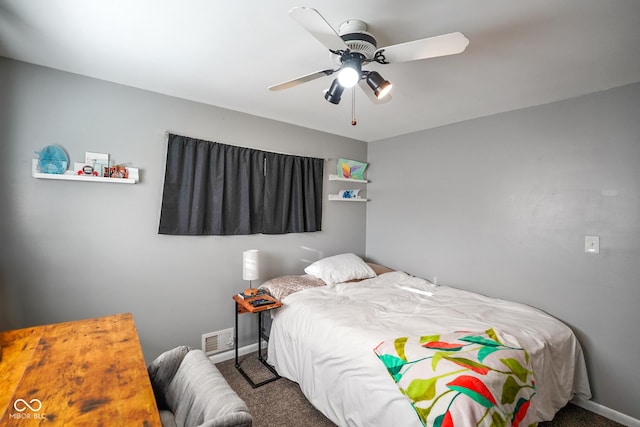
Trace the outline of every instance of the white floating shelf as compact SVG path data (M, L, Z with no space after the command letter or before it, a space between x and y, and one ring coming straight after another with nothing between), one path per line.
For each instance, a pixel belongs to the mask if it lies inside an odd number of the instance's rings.
M88 175L78 175L75 171L68 170L63 174L55 174L38 172L37 159L32 159L32 177L39 179L64 180L75 181L96 182L126 184L136 184L139 180L139 173L138 168L127 167L129 178L119 178L99 177Z
M354 179L341 177L337 175L333 174L329 174L329 180L332 181L342 181L358 183L368 183L368 180L362 179Z
M338 195L329 195L327 200L333 201L354 202L367 202L368 200L369 199L363 198L345 198L341 197Z

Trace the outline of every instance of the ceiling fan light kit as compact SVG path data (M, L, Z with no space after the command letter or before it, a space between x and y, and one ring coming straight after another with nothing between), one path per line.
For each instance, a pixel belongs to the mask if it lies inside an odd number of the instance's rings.
M360 20L352 19L342 22L337 33L316 9L305 7L295 7L289 11L289 15L293 19L329 50L335 62L341 66L335 70L322 70L269 87L271 91L284 90L337 72L337 78L333 80L329 89L324 94L325 99L332 104L338 104L345 88L353 87L360 81L367 81L360 86L366 90L366 86L373 91L375 98L371 97L374 102L387 96L392 88L392 84L375 71L366 71L361 68L372 62L387 64L424 59L462 53L470 41L462 34L458 32L402 43L377 49L377 42L374 36L367 32L367 24Z
M339 104L344 88L338 81L338 79L334 79L329 89L326 91L324 96L327 101L334 104Z
M372 71L374 72L368 72L366 77L366 81L368 85L374 92L376 98L381 99L385 97L390 91L392 87L391 83L383 78L378 72Z
M342 55L342 65L338 74L338 82L345 88L350 88L356 85L362 76L362 63L364 56L360 54L347 52Z

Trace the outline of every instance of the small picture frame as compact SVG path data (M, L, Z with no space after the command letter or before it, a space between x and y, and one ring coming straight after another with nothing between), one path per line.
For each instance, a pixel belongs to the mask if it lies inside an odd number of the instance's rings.
M337 176L342 178L364 180L364 172L368 165L367 163L348 159L339 158L337 164Z
M105 177L127 179L128 177L128 170L126 166L120 165L116 165L104 169L105 171Z
M94 171L97 172L97 176L104 177L110 176L106 172L109 167L109 154L107 153L85 152L85 164L92 166Z

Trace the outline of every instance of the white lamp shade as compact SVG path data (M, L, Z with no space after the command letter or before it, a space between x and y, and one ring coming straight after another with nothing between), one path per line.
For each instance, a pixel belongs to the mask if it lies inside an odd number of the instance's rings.
M243 280L257 280L259 275L259 265L258 250L253 249L251 250L245 250L243 253Z

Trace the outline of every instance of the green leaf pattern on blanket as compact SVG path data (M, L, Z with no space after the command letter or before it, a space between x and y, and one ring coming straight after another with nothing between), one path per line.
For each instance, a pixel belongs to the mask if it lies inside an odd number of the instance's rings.
M402 368L407 362L404 360L394 356L386 354L379 356L396 382L400 380L403 375L399 372Z
M431 400L435 397L436 389L436 383L438 378L422 379L416 379L412 381L404 392L410 399L414 401Z
M507 359L500 359L510 370L513 374L517 376L520 381L524 382L529 374L533 372L525 368L521 365L519 361L513 358L509 358Z
M405 345L408 339L408 337L400 337L402 338L397 338L394 342L394 346L396 350L398 357L406 362L406 358L404 350Z
M528 352L524 348L502 344L506 341L492 328L482 333L459 332L448 334L437 334L418 337L401 337L389 342L385 341L375 348L375 352L401 391L411 402L420 420L426 426L445 427L467 426L471 415L476 414L475 425L491 427L524 426L537 426L532 399L535 394L535 383Z

